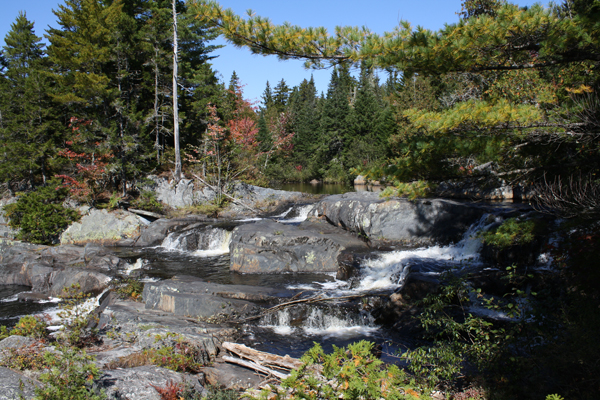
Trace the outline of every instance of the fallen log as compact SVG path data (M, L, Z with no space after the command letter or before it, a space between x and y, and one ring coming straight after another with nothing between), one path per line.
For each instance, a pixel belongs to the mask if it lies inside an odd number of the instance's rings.
M268 365L274 367L284 368L288 370L296 369L302 366L303 362L298 359L293 358L288 355L282 356L277 355L256 350L248 347L244 345L230 342L224 342L222 346L231 352L236 354L241 358L245 358L261 365Z
M290 376L288 375L259 364L255 362L251 361L247 361L242 359L236 358L229 356L223 356L222 359L228 362L240 365L254 370L265 374L269 376L274 376L280 379L284 379Z

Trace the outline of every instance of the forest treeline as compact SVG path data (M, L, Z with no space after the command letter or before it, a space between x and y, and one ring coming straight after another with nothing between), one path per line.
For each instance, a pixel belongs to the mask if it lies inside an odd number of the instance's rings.
M214 3L176 1L179 39L177 86L180 138L185 173L197 173L212 182L239 179L265 184L271 181L351 181L358 173L394 186L406 182L435 182L479 178L478 184L503 184L540 185L563 194L565 185L585 187L597 179L600 114L598 59L599 2L590 0L566 0L560 4L522 8L497 0L466 0L460 13L460 22L435 33L401 23L395 31L381 36L347 27L331 35L291 26L278 30L259 16L245 21ZM46 30L47 47L36 34L25 13L19 15L7 35L1 55L0 136L0 179L13 191L37 186L56 176L76 195L94 201L115 192L126 194L137 180L150 173L169 173L174 166L173 71L173 23L172 0L65 0L55 12L58 26ZM243 99L243 84L234 73L228 83L220 82L210 63L214 46L210 43L219 33L257 53L276 54L282 58L307 58L314 66L331 66L331 78L326 93L318 93L311 78L291 88L285 81L267 83L259 104ZM319 57L310 56L311 48L319 48Z

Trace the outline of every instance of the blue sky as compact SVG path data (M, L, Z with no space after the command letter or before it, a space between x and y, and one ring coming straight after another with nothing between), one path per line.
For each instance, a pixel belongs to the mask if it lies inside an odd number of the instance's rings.
M436 30L442 28L445 23L454 23L458 21L456 13L460 10L461 0L373 0L369 1L347 0L305 0L301 1L279 0L222 0L221 4L227 8L232 8L237 14L244 14L249 7L258 15L269 18L275 23L289 22L301 26L324 26L331 31L338 25L367 26L374 32L381 33L393 29L400 20L408 20L413 26L420 25L428 29ZM305 70L301 61L279 61L273 56L268 57L252 55L245 49L237 49L230 45L215 52L219 57L212 62L215 70L219 72L221 79L227 84L234 69L245 86L245 98L259 100L268 80L273 88L283 78L289 87L297 85L305 78L309 78L313 74L319 92L326 92L331 70ZM55 17L52 11L65 2L61 0L2 0L0 19L0 36L2 43L7 32L21 10L25 11L29 19L34 21L37 36L42 36L49 25L53 27L57 26ZM522 6L531 5L537 2L530 0L517 0L512 2ZM221 38L218 43L226 44Z

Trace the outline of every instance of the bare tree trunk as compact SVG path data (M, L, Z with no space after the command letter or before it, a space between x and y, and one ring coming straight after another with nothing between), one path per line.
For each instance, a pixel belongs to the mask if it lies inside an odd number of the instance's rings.
M173 102L174 130L175 165L174 177L176 182L179 182L181 178L181 171L182 167L181 162L179 142L179 128L178 105L178 90L177 86L178 74L178 46L177 23L176 0L172 0L173 26Z
M155 146L157 153L157 163L161 164L160 163L160 130L158 102L159 102L159 80L158 57L158 50L155 43L155 51L154 70L155 78L154 109L155 131Z

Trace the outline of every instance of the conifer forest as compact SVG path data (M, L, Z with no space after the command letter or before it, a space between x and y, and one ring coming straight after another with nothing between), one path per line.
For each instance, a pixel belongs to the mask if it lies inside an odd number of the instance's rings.
M251 17L246 20L212 3L173 1L121 0L117 1L67 0L55 11L58 25L46 31L47 47L24 12L14 21L2 47L0 141L2 148L0 178L9 190L37 186L57 177L79 195L94 201L116 191L125 195L135 181L152 172L199 170L205 177L220 168L246 181L265 184L272 181L351 182L358 174L393 185L414 181L429 189L441 181L477 178L480 185L510 182L547 191L572 186L593 187L598 169L598 74L599 44L598 5L596 1L578 0L524 9L499 1L464 1L460 21L437 32L411 28L407 21L382 36L356 28L341 28L330 36L321 28L275 27L264 17ZM234 73L228 82L220 82L211 66L212 40L220 34L255 53L307 60L308 67L329 67L332 74L326 93L318 93L311 78L291 88L285 81L266 82L260 102L254 104L243 97L244 84ZM578 211L592 211L579 202ZM173 59L174 42L178 58Z

